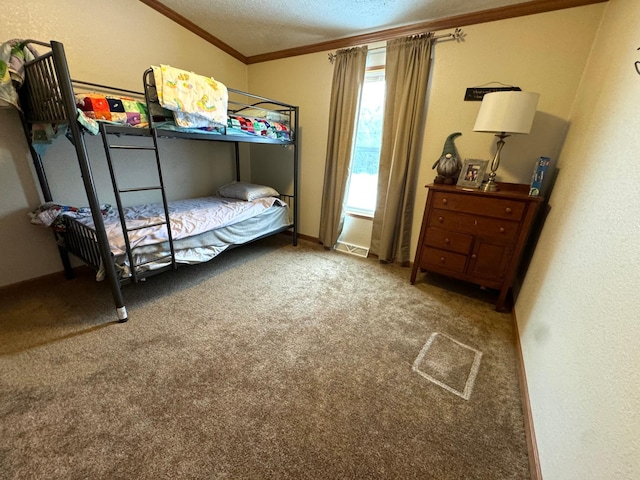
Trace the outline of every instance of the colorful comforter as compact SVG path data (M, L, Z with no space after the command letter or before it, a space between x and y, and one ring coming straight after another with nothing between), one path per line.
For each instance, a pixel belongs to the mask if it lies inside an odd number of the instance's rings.
M132 98L111 96L94 93L78 93L75 95L76 105L81 115L90 120L103 121L116 124L120 124L132 126L148 126L148 116L147 109L145 104Z
M185 117L175 117L180 112L170 111L156 103L151 103L151 113L147 109L146 104L133 98L95 93L76 93L75 98L79 113L78 120L90 133L97 134L99 130L97 121L136 127L148 127L150 115L153 119L154 126L158 128L185 132L259 136L267 138L288 141L292 139L292 134L289 127L286 123L287 117L283 115L278 116L284 121L275 121L272 117L264 118L258 118L239 113L229 114L217 111L215 117L218 119L214 122L199 117L194 121L190 116L185 123ZM261 113L265 110L259 110L254 113Z
M240 133L245 134L262 136L267 138L283 140L291 140L291 133L289 128L283 123L248 117L237 115L229 115L227 122L227 134Z
M79 114L78 121L92 134L98 134L98 122L104 122L142 128L149 126L149 114L145 104L132 98L111 96L94 93L82 93L75 96ZM191 128L178 126L172 117L172 112L162 109L157 112L152 112L155 128L202 133L261 136L267 138L287 141L291 139L291 130L285 123L235 114L226 115L224 124L210 124L204 127Z

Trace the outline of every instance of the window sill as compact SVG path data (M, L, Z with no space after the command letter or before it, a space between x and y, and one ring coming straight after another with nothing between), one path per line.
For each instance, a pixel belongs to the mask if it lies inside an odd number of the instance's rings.
M347 210L346 212L345 210L345 215L355 218L366 220L373 220L374 216L374 214L372 213L360 211Z

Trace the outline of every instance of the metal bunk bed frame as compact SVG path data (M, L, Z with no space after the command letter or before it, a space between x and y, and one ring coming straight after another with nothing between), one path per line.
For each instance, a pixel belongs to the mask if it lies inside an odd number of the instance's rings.
M292 229L292 243L296 247L298 236L299 194L298 107L233 89L228 91L257 100L256 104L269 103L288 109L292 114L293 140L285 142L247 136L198 134L156 129L153 124L148 91L150 86L149 73L151 69L144 72L143 77L149 120L149 128L138 128L100 124L100 128L116 200L120 216L131 267L131 277L121 279L117 273L110 248L82 129L76 120L77 116L73 85L77 84L137 95L141 93L71 79L63 44L55 41L48 43L27 39L23 44L33 44L50 48L48 52L25 64L25 83L19 91L21 104L23 108L22 119L25 133L45 203L53 201L42 158L32 144L31 132L33 124L67 124L67 136L74 146L95 229L91 229L69 217L64 218L66 225L73 226L65 237L66 245L57 244L67 278L74 277L68 252L73 253L92 266L102 265L115 305L119 322L126 322L128 317L121 288L126 283L134 283L148 276L177 267L170 227L170 222L158 148L158 137L181 138L234 143L236 180L240 181L240 166L239 143L258 143L293 146L293 195L281 195L292 203L293 224L279 231ZM166 220L162 222L167 230L171 255L171 265L160 269L138 272L133 260L122 209L120 193L153 189L161 191ZM154 150L158 172L159 186L128 189L120 189L117 184L111 157L111 149L133 149ZM152 137L154 147L146 147L109 144L108 135L130 135Z

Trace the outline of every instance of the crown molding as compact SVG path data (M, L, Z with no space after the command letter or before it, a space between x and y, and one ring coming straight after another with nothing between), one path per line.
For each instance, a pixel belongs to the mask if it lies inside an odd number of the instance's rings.
M449 29L552 11L606 2L609 0L534 0L513 5L501 7L430 21L359 35L252 56L245 56L225 43L157 0L140 0L140 1L247 65L291 57L362 45L390 39L396 37Z
M140 0L140 1L193 33L233 57L245 64L248 64L248 58L224 42L209 33L172 9L164 5L159 0Z

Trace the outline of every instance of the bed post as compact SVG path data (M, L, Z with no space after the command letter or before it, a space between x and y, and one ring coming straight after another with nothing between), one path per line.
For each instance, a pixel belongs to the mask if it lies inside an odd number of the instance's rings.
M299 212L299 154L298 150L300 133L298 121L299 111L299 107L295 106L294 109L295 114L294 127L294 133L293 176L294 174L293 185L294 190L293 221L294 224L293 229L292 242L293 246L297 246L299 224L298 220Z
M58 76L60 90L69 122L68 126L76 152L88 201L90 206L97 235L98 244L102 261L116 306L119 321L124 322L128 320L119 281L116 272L110 249L98 198L93 178L83 135L76 120L77 112L70 75L63 46L61 42L51 41L54 63Z
M236 179L239 182L241 178L240 171L240 161L239 146L239 142L235 141L237 142L233 142L234 144L235 161Z
M46 175L41 155L37 152L33 146L32 141L31 129L27 121L23 112L21 112L20 115L28 145L32 158L33 163L39 182L44 201L50 203L53 199ZM66 278L70 279L74 278L74 275L69 256L68 251L64 248L58 245L58 250L63 266ZM58 239L55 233L54 234L57 243Z

